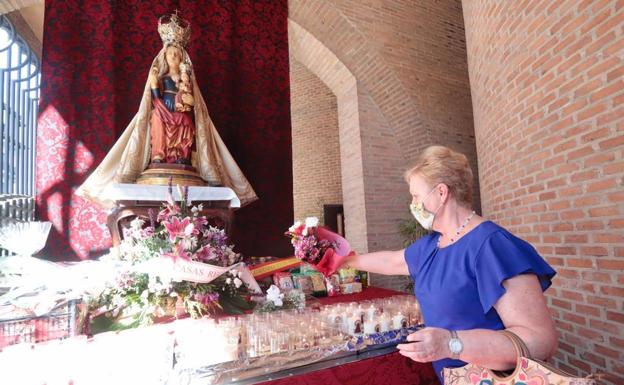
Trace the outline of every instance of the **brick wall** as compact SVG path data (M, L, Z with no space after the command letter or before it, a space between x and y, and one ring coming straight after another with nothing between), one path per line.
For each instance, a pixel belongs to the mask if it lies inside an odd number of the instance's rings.
M435 143L447 145L465 153L471 161L476 175L476 156L461 6L459 2L450 0L434 2L387 0L372 3L353 0L327 1L289 0L289 43L294 56L321 79L337 96L342 182L347 237L358 252L402 248L402 240L398 233L398 223L409 216L408 206L410 199L407 186L402 179L402 173L424 147ZM371 279L377 285L402 289L406 280L376 276ZM480 205L477 192L475 204L478 210Z
M302 219L308 216L316 216L322 219L323 209L323 204L342 204L342 196L340 162L340 148L338 134L338 122L337 99L331 90L315 75L292 57L290 63L292 132L293 150L293 183L294 215L295 219Z
M624 383L624 193L624 68L623 1L475 1L463 1L468 56L479 164L482 206L484 214L533 244L558 272L548 296L560 335L560 348L555 360L560 367L573 373L604 372L611 376L606 383Z

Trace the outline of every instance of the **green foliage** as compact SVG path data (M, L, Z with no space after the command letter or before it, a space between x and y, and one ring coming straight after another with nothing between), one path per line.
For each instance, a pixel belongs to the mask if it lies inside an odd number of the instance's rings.
M422 227L414 218L410 216L410 219L401 221L399 224L399 231L403 239L403 246L407 247L423 236L428 234L429 232ZM405 286L405 291L412 292L414 283L411 279L410 282Z
M399 231L403 239L403 244L406 248L408 246L423 236L430 233L422 227L415 219L411 218L407 220L402 220L399 224Z
M239 295L234 295L228 291L224 291L219 298L219 304L224 311L229 314L244 314L245 312L253 309L255 304L247 301Z
M297 290L291 290L286 292L282 301L283 302L282 306L276 306L272 300L266 300L262 303L256 306L254 313L260 313L271 312L279 310L296 309L301 309L305 308L305 295L301 291Z

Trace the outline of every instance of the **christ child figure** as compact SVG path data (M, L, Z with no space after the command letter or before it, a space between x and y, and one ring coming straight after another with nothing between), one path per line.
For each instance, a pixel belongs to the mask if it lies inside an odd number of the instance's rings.
M178 92L175 98L175 110L179 112L187 112L192 111L193 105L185 102L187 100L192 99L192 87L190 78L191 76L191 71L190 66L183 62L180 66L180 79L178 85Z

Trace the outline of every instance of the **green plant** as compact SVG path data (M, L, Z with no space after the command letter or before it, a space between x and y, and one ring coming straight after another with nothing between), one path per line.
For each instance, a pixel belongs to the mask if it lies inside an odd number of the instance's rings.
M403 239L403 243L404 247L407 247L423 236L428 234L429 232L422 227L415 219L411 218L406 220L402 220L399 224L399 231ZM414 283L411 279L410 282L405 286L405 291L412 292Z
M403 239L403 244L406 248L408 246L423 236L430 232L426 230L413 218L406 220L402 220L399 224L399 231Z

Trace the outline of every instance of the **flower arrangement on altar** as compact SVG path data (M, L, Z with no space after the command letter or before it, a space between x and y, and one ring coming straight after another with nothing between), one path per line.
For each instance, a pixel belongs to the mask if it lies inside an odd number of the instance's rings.
M174 201L170 184L163 210L157 213L150 210L149 221L136 217L124 231L124 237L116 254L111 254L107 257L118 266L116 276L92 302L90 307L94 315L102 314L110 320L118 320L122 314L126 321L122 327L132 327L151 323L157 318L187 314L196 318L222 310L227 313L240 313L253 307L247 299L250 294L249 282L256 284L244 265L239 263L242 256L234 251L224 230L209 225L207 218L201 215L202 205L193 206L188 203L188 188L181 189L178 185L181 202Z
M319 219L316 217L308 217L303 221L297 221L289 228L285 235L289 237L294 248L294 253L295 257L314 266L320 272L327 276L334 272L335 270L351 252L350 246L346 239L335 233L319 225Z

